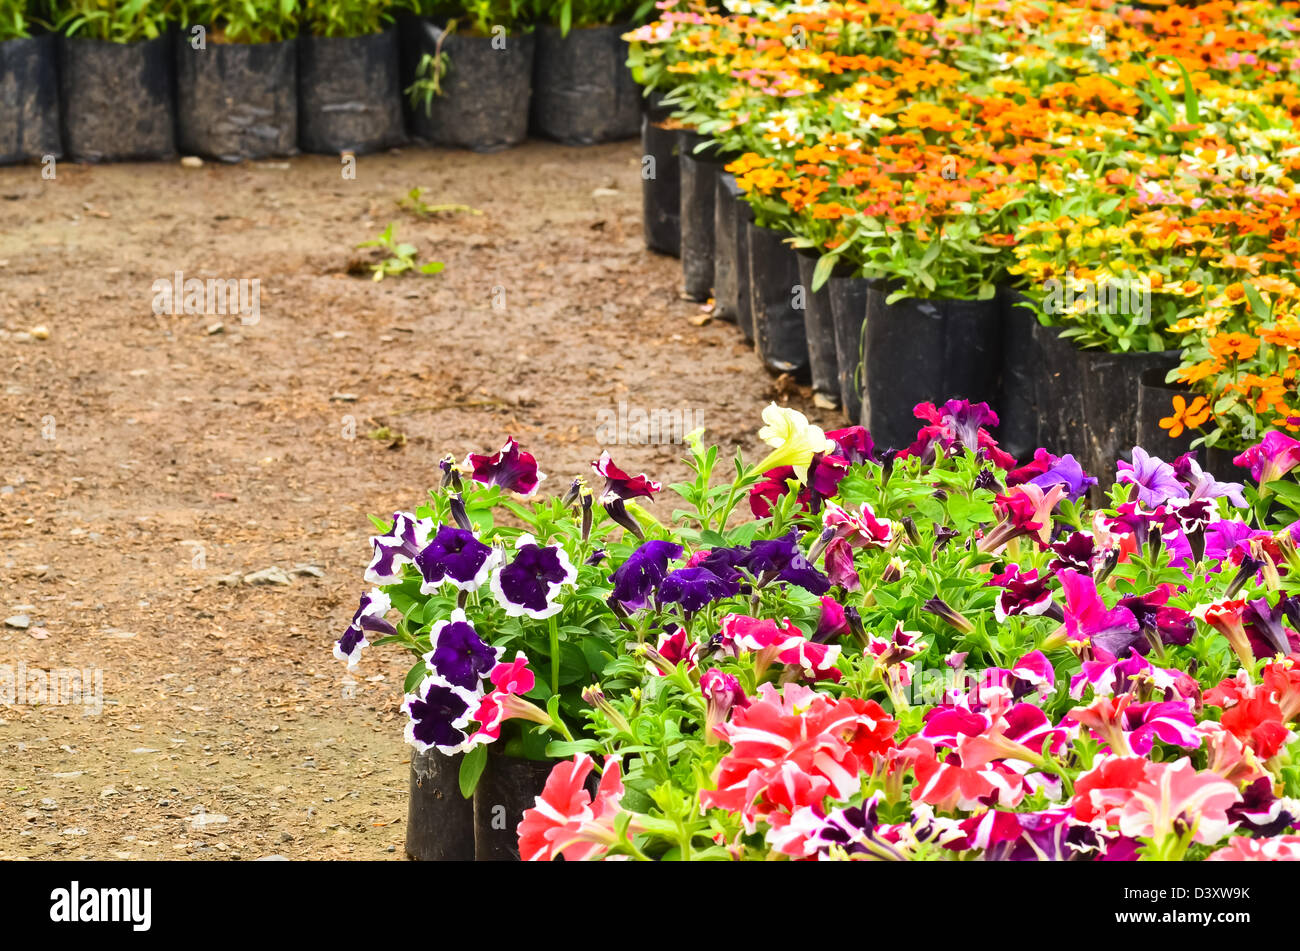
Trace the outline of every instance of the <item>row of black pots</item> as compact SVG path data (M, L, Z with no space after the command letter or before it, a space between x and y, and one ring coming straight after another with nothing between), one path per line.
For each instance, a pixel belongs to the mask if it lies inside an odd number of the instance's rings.
M123 44L48 35L0 43L0 164L66 155L77 161L111 161L170 158L178 151L228 161L289 155L299 150L326 154L374 152L404 142L404 103L413 138L428 143L490 151L519 143L531 131L568 144L585 144L634 136L640 119L640 94L625 65L626 49L619 26L574 30L564 37L555 27L499 39L442 33L433 22L410 17L399 29L353 38L301 37L275 44L210 44L194 50L187 33ZM428 110L411 106L402 91L413 81L419 57L440 47L451 62L441 96L434 97Z
M462 796L458 781L463 754L448 757L435 751L412 754L406 845L407 856L420 861L516 861L520 859L517 828L526 809L533 808L555 763L507 756L489 747L486 763L471 800ZM588 794L595 795L596 778L593 774L588 781Z
M987 402L999 412L998 438L1003 448L1017 459L1028 459L1039 445L1072 456L1107 485L1113 478L1116 459L1129 458L1134 444L1150 445L1170 454L1165 431L1152 428L1170 410L1169 392L1145 397L1162 410L1153 417L1139 398L1139 382L1145 371L1161 376L1178 363L1178 351L1120 354L1077 348L1056 329L1043 326L1018 292L1004 288L989 300L902 299L889 304L889 285L836 271L817 293L811 290L816 257L795 252L778 233L757 226L722 158L700 146L705 140L688 130L673 130L664 112L654 104L643 121L644 160L657 174L642 177L646 244L653 250L681 256L685 295L698 301L713 296L715 316L734 321L770 372L790 373L841 406L847 419L869 427L878 445L901 447L912 442L919 424L914 415L915 404L957 398Z

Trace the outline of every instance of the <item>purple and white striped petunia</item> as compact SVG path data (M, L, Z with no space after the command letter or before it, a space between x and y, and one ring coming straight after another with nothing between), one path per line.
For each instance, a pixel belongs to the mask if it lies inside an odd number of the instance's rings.
M346 662L350 670L358 665L361 650L368 645L367 632L387 636L397 633L395 627L384 619L384 615L391 609L391 601L385 593L376 588L361 596L360 605L351 622L334 647L333 653L336 658Z
M433 531L432 519L420 519L409 513L398 512L393 514L393 526L388 533L370 538L374 549L374 555L365 573L366 582L378 585L394 584L402 581L404 565L411 564L427 543Z
M556 599L562 586L575 584L577 573L564 550L559 545L540 546L532 535L526 533L517 538L515 558L507 564L501 564L493 571L490 584L493 594L509 616L526 616L536 619L546 619L558 613L563 605Z
M497 550L477 539L472 532L442 524L432 539L413 560L422 577L421 594L432 594L445 584L464 591L475 591L487 581L496 560Z
M436 674L423 679L414 693L407 694L401 708L409 717L405 731L405 740L422 753L434 748L447 755L453 755L467 749L470 745L468 728L478 704L478 698L472 693L443 681Z
M481 681L497 664L504 649L490 647L480 637L461 609L452 611L450 619L433 624L430 634L432 649L423 657L431 672L438 675L450 685L462 688L477 695L481 692Z
M494 455L468 454L462 467L474 481L491 486L497 486L526 497L535 494L541 481L547 477L539 471L534 456L521 450L517 441L511 435L502 448Z

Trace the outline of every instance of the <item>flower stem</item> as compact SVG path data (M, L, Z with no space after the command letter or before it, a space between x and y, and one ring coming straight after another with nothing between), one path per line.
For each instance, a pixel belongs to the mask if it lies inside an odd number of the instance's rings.
M559 679L559 650L558 615L552 615L549 619L550 671L550 683L552 695L558 693Z

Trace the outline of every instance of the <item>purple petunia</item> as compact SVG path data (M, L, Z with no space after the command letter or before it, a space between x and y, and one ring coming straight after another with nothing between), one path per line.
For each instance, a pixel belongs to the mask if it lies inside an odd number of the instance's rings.
M1154 507L1172 499L1188 499L1188 491L1178 480L1173 466L1156 457L1150 455L1140 447L1134 447L1132 454L1132 463L1118 460L1116 482L1123 484L1131 484L1137 486L1137 500L1145 505Z
M422 577L421 594L431 594L444 585L450 585L460 590L475 591L486 582L495 563L495 550L477 539L472 532L442 524L432 539L413 560Z
M1226 498L1236 507L1244 508L1247 504L1243 494L1244 488L1243 484L1228 482L1218 482L1213 475L1202 470L1195 457L1195 452L1190 452L1178 457L1172 464L1176 478L1187 488L1191 500Z
M372 537L371 542L374 548L374 555L365 573L365 578L369 583L378 585L393 584L401 581L404 564L411 564L426 544L433 529L432 519L420 519L409 513L398 512L393 515L393 526L386 534Z
M466 690L446 683L434 674L421 682L414 693L407 694L400 709L409 716L405 731L406 741L423 753L434 748L447 755L463 752L469 745L468 727L477 708L477 698Z
M452 612L450 619L433 624L430 634L432 649L423 657L431 672L438 675L449 684L477 694L483 678L491 672L503 652L503 648L493 648L484 643L467 619L463 610L457 609Z
M630 612L647 607L651 595L667 574L669 563L682 555L682 545L660 540L650 540L639 546L613 573L609 579L614 585L609 600L617 602Z
M708 568L699 565L675 570L667 575L659 586L657 597L661 604L678 603L686 613L697 612L713 601L740 594L740 577L723 577Z
M562 604L556 600L562 585L571 585L576 581L577 573L564 550L558 546L540 546L531 534L522 534L517 541L515 557L507 564L501 564L493 571L490 584L493 594L509 616L526 616L536 619L546 619L560 612Z
M744 567L764 584L777 580L802 587L818 597L830 589L830 580L810 563L798 546L798 530L792 530L780 538L753 542L743 557L738 560L739 566Z
M377 588L361 596L360 605L351 622L334 647L334 657L346 662L349 668L355 667L359 661L361 650L369 644L365 634L372 633L387 636L397 633L395 627L384 619L384 615L392 608L389 597Z

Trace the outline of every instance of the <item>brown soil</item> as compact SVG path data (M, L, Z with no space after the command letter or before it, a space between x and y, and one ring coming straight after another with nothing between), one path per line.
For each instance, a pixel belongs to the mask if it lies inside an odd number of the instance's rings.
M677 299L678 262L645 252L640 234L639 151L633 142L578 150L537 143L493 156L417 150L360 159L356 181L342 179L339 161L324 156L232 167L60 165L52 182L36 168L0 169L0 316L4 429L0 433L0 613L29 615L29 629L0 626L0 669L100 668L105 706L98 716L61 705L0 705L0 858L403 857L408 755L398 709L406 656L369 650L351 688L330 647L355 608L368 555L366 515L417 505L443 452L493 451L512 433L537 456L557 492L597 456L597 412L628 407L696 410L723 451L755 451L760 407L781 395L731 325L703 322L700 307ZM152 283L181 270L187 277L261 280L261 320L247 325L237 316L154 316ZM366 254L351 249L391 222L445 273L372 281L345 272ZM610 446L619 464L670 482L684 477L680 446ZM417 185L428 203L466 203L484 213L419 220L393 204ZM249 586L232 577L272 567L316 566L284 585Z

